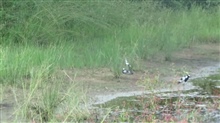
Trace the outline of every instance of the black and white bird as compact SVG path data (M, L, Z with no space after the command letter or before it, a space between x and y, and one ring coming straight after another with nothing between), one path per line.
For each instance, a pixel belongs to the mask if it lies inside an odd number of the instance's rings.
M129 71L124 68L122 70L123 75L124 74L127 74L128 72Z
M127 60L128 59L125 59L125 63L128 69L124 68L122 69L122 73L125 74L133 74L133 71L131 66Z
M191 75L186 75L186 76L179 78L181 79L177 82L180 83L187 82L189 80L190 76Z

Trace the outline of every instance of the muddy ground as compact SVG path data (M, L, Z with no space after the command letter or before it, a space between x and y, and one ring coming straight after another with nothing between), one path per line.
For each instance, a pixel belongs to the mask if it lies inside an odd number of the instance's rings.
M90 102L95 103L99 103L104 102L112 98L111 94L112 95L117 95L113 97L122 96L125 94L137 94L143 91L146 91L146 88L142 86L141 82L146 78L153 78L158 75L159 75L160 82L165 86L162 87L166 88L171 86L174 88L178 88L177 80L187 72L191 75L191 79L200 77L208 75L215 73L220 66L220 44L206 44L201 45L192 46L183 50L173 53L171 59L168 61L166 61L164 56L160 54L156 54L155 57L150 60L146 60L140 61L142 65L134 65L134 75L124 75L122 74L119 78L115 78L112 71L106 68L89 70L77 69L61 70L66 72L78 85L83 87L87 92ZM11 95L8 99L6 96L2 101L0 105L1 120L6 120L10 121L11 117L10 117L14 107L12 103L6 101L11 101L9 98L13 98L13 92L7 96ZM103 100L97 99L100 95ZM66 80L70 79L67 76ZM162 89L161 87L157 89ZM103 98L106 96L108 98Z
M134 67L134 75L126 75L122 74L119 79L114 78L114 76L110 69L82 70L77 71L78 73L74 81L81 83L88 91L88 95L94 103L99 103L100 100L93 97L104 98L100 103L108 100L114 97L121 96L140 94L142 91L146 91L146 88L143 87L141 83L146 78L153 78L158 75L160 80L163 85L163 88L171 87L174 88L178 88L179 86L177 83L180 77L188 73L192 76L190 79L194 79L200 77L208 76L208 75L216 73L220 67L220 44L202 44L194 46L189 47L177 52L173 53L171 59L168 61L166 61L164 56L160 54L155 56L152 60L141 61L143 65L141 66L141 70ZM188 84L190 85L183 89L190 89L192 84ZM74 72L72 71L68 73L73 76ZM158 89L162 89L160 86Z

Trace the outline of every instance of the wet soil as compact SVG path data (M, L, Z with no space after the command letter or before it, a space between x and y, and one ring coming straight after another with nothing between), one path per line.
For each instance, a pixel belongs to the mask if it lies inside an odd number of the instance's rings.
M146 92L146 88L139 83L146 78L152 78L156 76L154 75L159 75L159 78L163 87L160 86L157 90L162 91L170 91L170 88L175 89L191 89L195 87L190 83L183 88L177 84L177 80L181 77L187 72L191 75L191 79L207 76L215 73L220 67L220 44L207 44L201 45L192 46L183 50L174 53L169 61L166 61L166 58L162 55L155 55L155 57L150 60L142 60L139 67L136 67L139 65L134 65L134 75L126 75L122 74L119 78L115 78L112 71L108 68L92 69L72 69L64 70L78 85L82 86L87 91L87 95L89 99L90 104L95 104L102 103L118 97L124 96L139 95L144 93L142 92ZM0 120L8 122L12 121L14 105L11 100L13 100L13 92L9 91L13 89L0 90L5 92L7 96L1 97L0 110L1 116ZM67 81L70 81L69 78L66 78Z
M109 114L105 121L110 122L139 122L143 121L154 122L178 122L182 120L186 120L188 122L200 122L219 123L220 117L220 101L219 103L220 95L220 87L219 89L220 81L220 70L217 74L211 75L207 77L203 77L191 80L194 88L189 89L189 88L181 90L176 90L171 88L166 91L157 90L151 91L146 91L141 94L139 93L132 95L121 96L110 100L105 102L100 102L97 104L93 105L96 113L96 118L92 114L91 119L102 120L104 115ZM178 85L180 86L186 86L185 85ZM111 109L110 112L107 110Z
M205 45L200 45L189 47L191 48L186 48L173 54L170 61L165 61L165 57L160 55L154 59L150 60L143 60L142 62L143 66L141 66L141 70L135 69L133 75L126 75L122 74L119 79L115 79L111 71L107 69L103 69L92 71L94 72L88 71L91 76L85 76L89 74L83 73L82 78L79 76L75 78L81 80L82 84L87 86L88 90L88 96L91 97L91 103L96 104L105 102L115 98L120 97L136 95L140 95L144 93L148 93L148 90L140 84L145 78L152 78L159 75L159 78L162 85L157 87L159 88L155 88L155 91L165 92L168 91L186 90L190 90L195 88L191 82L184 85L184 87L177 84L178 79L187 73L189 73L191 76L190 80L215 74L219 71L220 65L220 44L203 44Z

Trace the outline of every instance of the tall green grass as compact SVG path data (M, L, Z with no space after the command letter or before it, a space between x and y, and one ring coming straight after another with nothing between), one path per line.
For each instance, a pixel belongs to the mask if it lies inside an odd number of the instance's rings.
M87 117L88 112L81 112L80 105L85 99L80 97L82 94L77 91L78 87L68 86L66 93L63 89L67 87L58 83L66 83L66 78L57 79L56 77L62 74L56 74L57 70L75 68L107 68L111 69L115 77L119 77L126 57L132 65L134 69L141 69L138 61L143 59L147 60L152 59L158 55L155 54L161 54L165 56L165 60L170 60L172 53L182 48L190 46L199 43L217 43L219 46L220 38L219 32L220 8L211 11L205 10L198 6L194 6L190 9L173 10L168 8L158 8L158 4L151 1L134 2L121 0L105 1L101 0L81 1L77 0L67 1L43 1L33 0L27 1L19 0L1 1L1 8L0 12L2 19L0 26L0 83L5 85L10 84L17 88L22 88L24 101L18 102L18 113L17 117L23 116L32 119L36 119L40 122L49 121L77 121L83 117ZM68 106L65 108L75 107L65 112L68 116L62 116L61 120L54 115L56 106L61 105ZM4 97L3 89L0 97ZM15 97L19 97L16 92L14 92ZM33 100L38 99L36 102Z
M14 9L3 9L3 13L10 15L12 19L8 23L7 17L2 25L2 31L5 33L1 39L2 44L1 51L1 80L5 81L5 78L9 78L16 79L28 73L32 67L41 65L46 62L54 66L63 68L76 67L85 67L89 68L100 67L108 67L114 71L115 76L119 76L123 61L125 57L133 63L138 59L151 59L158 53L165 55L165 60L170 60L171 53L182 48L191 46L196 43L207 42L220 42L219 27L220 13L218 8L214 11L205 10L198 6L193 6L190 10L186 9L174 10L166 8L158 9L158 5L150 1L144 2L114 1L71 1L43 2L33 0L29 2L12 2L16 9L16 14ZM29 5L29 7L24 7Z
M51 71L48 69L52 66L44 64L46 65L42 66L37 70L33 70L30 78L25 81L19 83L21 86L15 86L11 88L13 95L15 99L15 102L13 102L15 111L14 111L12 120L10 121L19 122L59 122L64 121L62 122L68 121L75 122L79 121L84 118L88 117L89 114L86 103L87 100L85 96L86 92L73 80L75 79L71 77L64 71L57 71L52 74L48 75L46 74ZM64 81L67 77L71 81ZM11 98L9 98L9 101L13 101ZM1 95L4 98L8 98ZM0 93L4 93L4 91ZM9 103L11 102L6 102Z

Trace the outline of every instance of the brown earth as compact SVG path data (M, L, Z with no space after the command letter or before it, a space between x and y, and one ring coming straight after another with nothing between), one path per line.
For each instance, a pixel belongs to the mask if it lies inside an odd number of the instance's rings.
M164 87L174 84L176 84L177 80L188 72L192 77L192 79L198 77L203 73L206 73L203 68L207 67L212 66L212 67L219 66L220 62L220 44L202 44L183 49L183 50L173 53L171 58L169 61L165 61L165 57L162 55L156 54L152 60L146 60L140 61L142 66L134 65L134 75L126 75L122 74L119 79L114 77L113 72L109 69L105 68L95 69L76 69L62 70L62 74L66 74L65 78L66 80L78 83L78 85L83 87L87 91L87 95L92 98L98 95L107 95L116 94L121 92L142 91L146 89L142 86L141 86L143 81L146 78L154 79L158 74L160 80L164 85ZM10 117L10 113L12 113L14 107L11 101L11 97L13 101L13 94L10 90L14 89L5 89L10 91L3 93L8 93L7 97L2 98L2 102L0 105L1 120L4 119L8 119L8 121L12 121Z
M165 82L172 82L176 83L178 79L182 76L186 74L186 72L190 74L192 79L198 77L199 77L200 73L204 72L202 68L210 66L214 67L220 65L220 44L202 44L190 47L172 54L171 60L165 61L165 57L161 55L156 55L154 59L146 61L141 61L141 64L143 64L139 70L134 68L134 75L126 75L122 74L118 79L115 78L112 71L106 68L91 70L85 69L87 70L65 70L69 76L73 76L77 73L76 78L75 76L74 81L79 83L83 85L88 91L88 95L92 97L96 95L114 94L119 92L123 92L138 91L144 90L140 83L142 82L144 78L153 78L158 75L161 81L165 83ZM174 83L166 83L169 85Z

